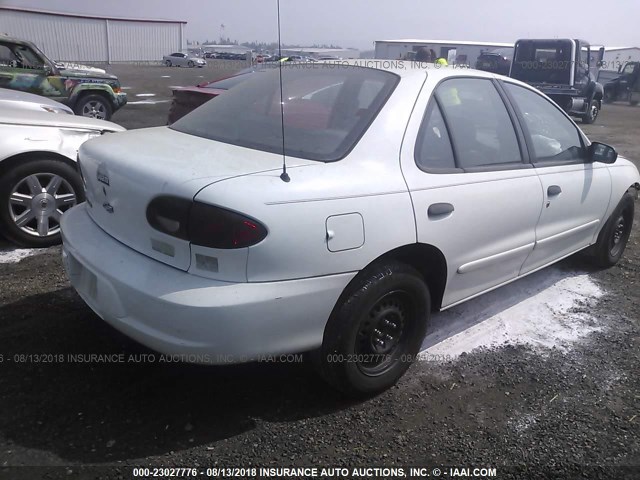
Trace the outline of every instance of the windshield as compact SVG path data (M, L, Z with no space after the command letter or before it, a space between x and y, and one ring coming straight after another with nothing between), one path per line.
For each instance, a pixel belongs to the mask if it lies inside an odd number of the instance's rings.
M275 69L260 75L254 75L213 102L208 102L169 127L181 132L222 142L274 153L283 154L283 134L285 155L320 161L334 161L343 158L357 142L374 119L399 81L397 75L388 72L360 67L329 64L307 65L282 66L282 83L284 122L281 113L281 89L279 71Z

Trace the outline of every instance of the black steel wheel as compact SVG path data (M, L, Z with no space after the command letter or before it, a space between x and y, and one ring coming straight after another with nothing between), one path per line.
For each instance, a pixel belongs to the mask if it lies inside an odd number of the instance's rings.
M316 363L321 375L336 388L351 396L371 395L382 391L394 385L409 367L418 353L427 329L430 311L430 298L429 291L420 274L409 266L394 261L371 267L363 272L351 282L338 302L326 326L322 345Z
M588 251L591 262L600 267L610 267L616 264L621 257L624 251L630 235L634 216L634 196L627 191L600 232L596 244Z

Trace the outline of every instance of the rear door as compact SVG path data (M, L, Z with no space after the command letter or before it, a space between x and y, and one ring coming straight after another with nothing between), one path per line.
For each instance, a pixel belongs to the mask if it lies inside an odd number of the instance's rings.
M577 126L549 99L529 88L505 82L504 86L518 113L528 143L529 153L541 183L544 196L544 204L536 229L536 247L523 266L522 273L526 273L569 255L593 243L601 227L609 204L611 192L611 180L607 165L587 162L587 150Z
M444 255L447 262L447 284L442 305L446 307L516 278L525 260L534 248L536 223L542 206L542 193L540 183L532 165L527 162L523 138L514 116L491 79L455 77L435 85L428 79L410 121L401 154L401 166L410 191L414 207L418 242L436 246Z

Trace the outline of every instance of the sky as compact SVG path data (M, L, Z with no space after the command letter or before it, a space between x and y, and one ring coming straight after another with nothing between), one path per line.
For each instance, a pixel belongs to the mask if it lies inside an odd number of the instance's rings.
M537 0L533 2L509 0L280 0L281 37L283 43L310 46L314 44L330 44L366 50L373 49L375 40L414 38L422 39L463 40L511 43L520 38L565 37L582 38L595 45L618 46L640 46L640 38L637 33L640 8L640 0L589 0L566 2L555 0ZM122 17L187 20L185 38L190 41L217 40L221 34L241 43L247 41L277 41L277 0L0 0L0 4L64 12Z

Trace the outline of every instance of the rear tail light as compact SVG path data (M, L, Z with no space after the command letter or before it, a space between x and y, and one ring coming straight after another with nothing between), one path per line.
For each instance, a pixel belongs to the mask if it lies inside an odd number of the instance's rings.
M189 241L199 246L222 249L233 249L253 246L266 238L268 232L265 226L256 220L238 213L219 207L191 201L177 197L161 196L151 201L147 209L147 220L153 228L168 235Z

